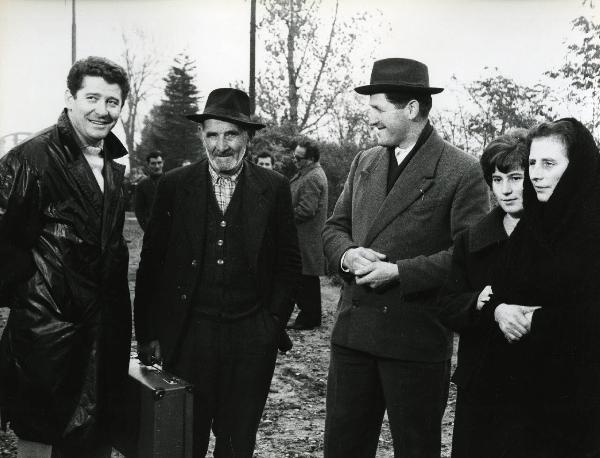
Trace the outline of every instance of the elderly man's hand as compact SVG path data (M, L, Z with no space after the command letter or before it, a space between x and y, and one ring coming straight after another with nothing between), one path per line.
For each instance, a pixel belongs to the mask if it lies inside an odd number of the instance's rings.
M385 284L395 281L399 278L398 266L394 263L380 261L376 261L359 269L355 272L356 278L356 283L359 285L368 285L373 288L376 288Z
M138 344L138 358L142 363L142 364L150 366L157 363L161 363L161 352L160 345L158 340L154 340L143 344Z
M359 247L355 248L352 248L347 251L343 259L343 268L349 269L350 273L357 275L356 272L361 269L369 265L373 262L386 259L386 255L373 250L369 248Z
M516 342L522 338L525 335L530 332L533 312L540 307L534 307L502 303L495 308L494 315L495 319L498 323L499 327L509 342Z

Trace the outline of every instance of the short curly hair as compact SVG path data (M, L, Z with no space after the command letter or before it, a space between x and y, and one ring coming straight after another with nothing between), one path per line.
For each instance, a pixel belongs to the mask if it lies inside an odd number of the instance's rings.
M95 76L102 77L108 84L119 84L122 94L122 106L126 100L130 90L129 80L125 70L119 65L103 57L90 56L86 58L76 61L71 68L67 77L67 86L72 95L75 97L77 92L81 89L84 77L87 76Z
M484 150L480 159L480 162L485 180L490 188L492 183L492 176L496 169L503 173L508 173L514 170L527 168L527 160L528 156L527 147L527 137L528 131L525 129L513 129L507 133L496 138L489 143Z

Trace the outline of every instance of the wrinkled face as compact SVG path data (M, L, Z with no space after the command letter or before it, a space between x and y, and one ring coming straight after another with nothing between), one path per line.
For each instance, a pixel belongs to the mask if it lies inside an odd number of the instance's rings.
M215 119L206 119L202 125L202 136L210 165L218 173L231 174L236 172L239 168L244 157L249 139L248 133L244 129L237 125L229 122Z
M162 174L163 168L164 163L162 157L153 157L148 159L148 171L151 176L158 176Z
M502 173L496 168L492 176L492 190L500 206L504 212L514 217L518 218L523 210L523 201L522 196L523 192L524 170L520 168L512 170L507 173Z
M273 168L273 166L272 161L270 157L259 157L257 160L257 165L264 168L272 170Z
M561 138L554 136L542 137L533 139L531 144L529 158L529 172L530 178L537 195L539 202L547 202L553 193L563 174L567 168L569 163L567 149Z
M372 127L375 128L379 145L393 147L401 145L407 138L409 132L410 122L406 112L407 108L398 108L393 104L387 100L385 94L372 94L370 98L369 122Z
M109 84L102 77L92 76L85 76L82 81L82 86L74 96L68 89L65 98L69 118L77 134L85 145L96 145L107 136L118 120L122 107L122 92L119 84Z

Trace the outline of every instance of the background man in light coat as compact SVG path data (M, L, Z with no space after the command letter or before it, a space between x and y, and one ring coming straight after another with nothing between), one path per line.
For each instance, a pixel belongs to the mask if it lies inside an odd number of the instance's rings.
M486 186L477 161L443 140L427 120L432 96L444 89L430 87L427 66L414 60L394 58L375 61L369 85L356 88L357 93L369 95L370 123L377 131L379 146L359 153L354 159L342 193L323 232L325 252L332 270L342 273L344 282L332 336L332 348L328 381L325 444L325 457L374 457L384 413L387 409L396 457L439 458L441 445L441 421L447 400L452 342L451 333L439 323L436 297L450 267L450 249L457 234L486 214L488 207Z
M302 139L297 143L294 153L294 160L298 171L290 180L294 218L298 232L299 243L302 262L302 274L295 300L297 305L300 310L291 329L302 330L321 326L321 300L319 275L325 275L325 261L321 233L327 216L328 188L327 178L319 162L320 156L319 149L313 141L306 139Z
M109 457L111 448L107 433L119 415L120 399L127 376L131 334L131 311L128 286L128 251L123 236L124 214L123 183L125 167L113 160L128 153L111 131L117 122L129 89L127 76L123 68L103 58L90 57L74 63L67 78L66 106L57 123L18 145L0 160L0 296L8 297L8 306L12 306L0 346L0 404L3 420L8 420L19 438L18 453L20 457Z

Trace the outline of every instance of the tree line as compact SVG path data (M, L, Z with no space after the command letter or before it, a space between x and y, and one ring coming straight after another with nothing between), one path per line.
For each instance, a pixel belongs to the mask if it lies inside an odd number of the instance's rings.
M330 210L341 191L351 160L358 151L374 144L364 101L353 92L354 76L368 74L373 57L359 55L354 51L358 42L368 36L373 43L372 30L386 28L381 15L365 12L344 20L340 17L338 1L330 11L318 0L260 0L260 19L257 25L259 42L265 53L264 70L257 75L256 115L269 126L258 132L251 145L252 155L266 150L274 156L278 169L288 177L295 171L290 157L294 142L301 135L311 136L321 147L321 160L330 182ZM449 91L455 94L456 102L451 109L433 109L431 119L444 138L471 154L478 155L491 139L515 127L530 127L540 121L554 119L558 107L579 107L580 117L597 137L600 126L600 25L587 17L581 16L572 21L574 39L568 45L563 66L543 73L547 80L563 84L564 90L551 89L548 84L522 85L493 68L484 68L484 77L464 84L454 77ZM204 153L196 124L184 118L183 114L197 112L201 101L200 92L194 83L195 63L185 52L177 55L163 80L164 88L160 102L152 107L143 120L139 119L139 105L148 98L149 89L155 81L156 54L152 50L146 53L132 52L131 39L124 37L123 61L132 81L132 92L128 98L123 122L132 170L141 170L147 153L158 150L163 154L167 170L188 161L197 161ZM240 81L230 84L241 89L248 89Z

